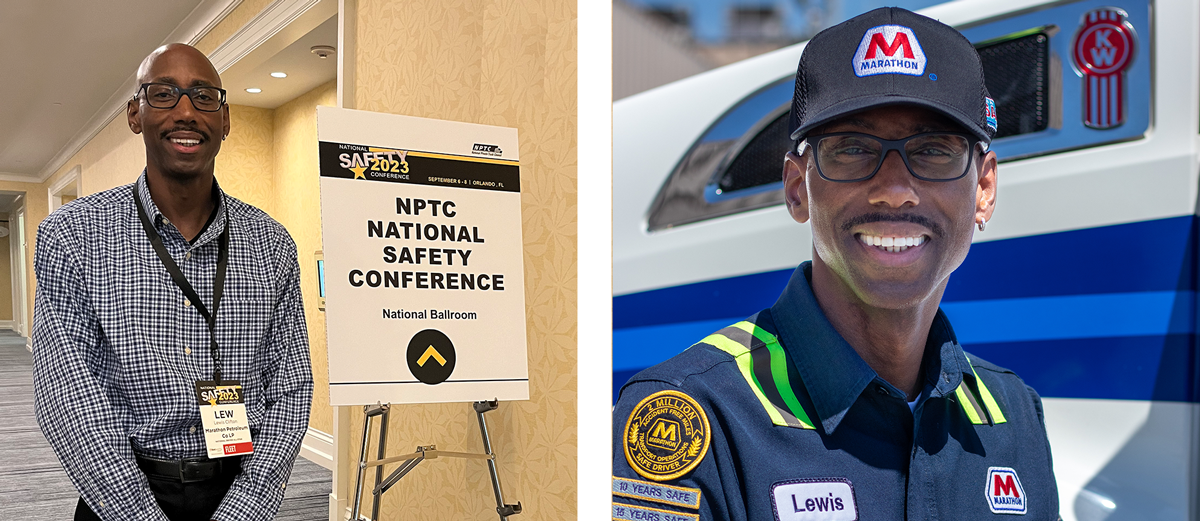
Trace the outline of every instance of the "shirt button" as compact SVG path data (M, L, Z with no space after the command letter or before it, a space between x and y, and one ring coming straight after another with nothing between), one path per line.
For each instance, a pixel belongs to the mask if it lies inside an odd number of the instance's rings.
M281 489L286 489L286 483L282 483L284 484L281 484Z
M189 430L190 433L195 433L197 429L196 428L195 426L191 426Z
M191 305L190 299L186 299L185 297L184 303L185 307L190 307Z
M169 220L164 215L162 218L162 223L169 225L171 224Z
M102 508L103 507L105 506L103 501L100 501L99 504Z
M191 256L191 252L190 251L186 253L184 258L185 260L189 260Z
M191 347L185 347L185 351L184 349L185 354L190 355L192 351L190 348Z
M881 395L888 396L891 394L881 385L876 387L877 393Z

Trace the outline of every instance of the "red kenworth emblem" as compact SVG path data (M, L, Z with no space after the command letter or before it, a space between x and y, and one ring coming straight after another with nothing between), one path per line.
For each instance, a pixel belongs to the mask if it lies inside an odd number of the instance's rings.
M1082 24L1073 41L1073 58L1076 66L1083 76L1084 123L1090 128L1107 129L1121 125L1125 118L1125 81L1124 72L1132 61L1135 50L1135 34L1125 12L1112 6L1091 10L1083 16Z

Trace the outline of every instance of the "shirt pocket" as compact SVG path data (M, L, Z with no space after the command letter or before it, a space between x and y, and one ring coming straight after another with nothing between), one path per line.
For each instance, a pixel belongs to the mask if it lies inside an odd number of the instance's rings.
M259 366L264 362L263 356L269 357L270 349L263 349L269 340L274 304L273 299L264 298L222 298L216 322L216 330L224 371L232 378L257 378ZM243 385L251 383L244 380Z

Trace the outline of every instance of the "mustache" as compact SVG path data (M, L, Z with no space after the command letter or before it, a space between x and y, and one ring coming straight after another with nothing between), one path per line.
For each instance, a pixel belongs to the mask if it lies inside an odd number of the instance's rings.
M199 134L205 141L209 140L209 135L205 132L196 127L182 126L175 126L160 133L160 138L165 138L168 134L179 131L191 132Z
M931 230L936 236L943 236L943 231L941 226L924 216L910 213L894 214L876 212L859 215L850 219L843 224L842 231L849 231L853 228L860 225L877 222L907 222L917 224L925 227Z

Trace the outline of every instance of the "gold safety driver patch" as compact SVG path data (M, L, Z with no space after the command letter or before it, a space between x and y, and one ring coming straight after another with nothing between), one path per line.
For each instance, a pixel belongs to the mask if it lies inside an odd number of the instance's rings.
M624 433L624 451L627 460L632 469L640 475L653 481L665 481L679 478L687 474L699 464L707 453L711 436L710 426L704 411L694 399L682 392L671 390L665 390L650 395L637 404L627 422Z

